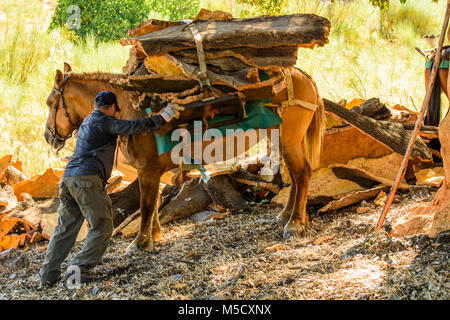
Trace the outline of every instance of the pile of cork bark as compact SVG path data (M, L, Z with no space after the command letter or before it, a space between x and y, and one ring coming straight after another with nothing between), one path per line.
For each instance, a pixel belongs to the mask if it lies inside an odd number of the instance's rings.
M235 93L241 102L271 97L276 94L274 85L282 80L281 74L277 74L280 68L295 66L299 47L311 48L326 45L331 23L325 18L311 14L296 14L276 17L264 16L246 19L234 19L230 14L219 11L212 12L202 9L196 18L191 20L174 22L151 19L142 23L135 30L128 30L131 37L121 40L122 45L131 45L129 60L123 70L128 78L112 80L112 84L129 92L135 108L140 109L151 106L152 111L157 112L169 102L184 105L210 97L218 98ZM270 80L260 79L260 70L267 70L272 76ZM206 110L212 115L221 111Z

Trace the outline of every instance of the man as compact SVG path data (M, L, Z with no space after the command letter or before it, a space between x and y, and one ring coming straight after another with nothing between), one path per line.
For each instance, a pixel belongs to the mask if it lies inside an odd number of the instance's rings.
M88 221L90 228L83 247L79 253L71 262L71 266L77 266L81 272L81 282L92 282L89 270L98 264L107 247L113 228L111 201L105 189L106 182L110 178L114 160L117 135L130 135L158 129L159 127L175 118L179 118L179 112L185 108L175 105L169 105L157 115L146 118L134 120L120 120L113 117L119 109L116 97L112 92L105 91L98 94L95 99L95 107L91 114L84 120L79 128L75 151L64 172L59 191L60 199L58 225L55 229L48 246L45 259L39 275L42 285L51 286L60 279L60 266L73 246L84 219Z

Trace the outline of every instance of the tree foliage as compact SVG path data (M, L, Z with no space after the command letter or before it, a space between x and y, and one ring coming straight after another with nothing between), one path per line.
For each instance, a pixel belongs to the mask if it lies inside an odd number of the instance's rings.
M238 3L243 4L244 8L241 13L241 16L247 16L267 14L268 15L277 15L284 14L284 7L285 0L238 0ZM389 9L390 0L368 0L371 4L380 8L381 9ZM407 0L398 0L402 3L406 3ZM430 0L433 2L437 2L440 0Z
M240 12L240 16L245 17L263 15L280 15L288 12L284 12L285 5L284 7L285 0L240 0L236 1L243 7Z
M116 40L126 36L128 29L136 27L139 23L147 19L149 8L146 0L58 0L54 15L49 28L63 27L73 30L77 36L84 38L89 34L94 35L96 39L103 41L112 40Z
M159 13L171 20L175 21L195 17L199 10L199 0L163 0L165 1L157 0L147 0L148 5L150 9Z
M371 3L372 4L379 7L381 9L385 9L389 8L390 0L369 0ZM401 4L402 3L404 3L408 0L399 0ZM436 3L440 0L431 0L432 2L436 2ZM410 0L412 1L414 0Z

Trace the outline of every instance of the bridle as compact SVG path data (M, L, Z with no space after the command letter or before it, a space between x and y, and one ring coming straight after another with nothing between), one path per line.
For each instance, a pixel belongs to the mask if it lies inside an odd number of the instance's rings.
M77 126L73 123L67 110L67 106L65 104L63 94L65 86L71 76L67 75L64 78L63 84L61 86L59 90L53 85L53 90L58 96L58 100L52 108L54 112L53 119L54 119L53 130L47 124L45 132L49 134L52 138L52 147L58 151L64 147L65 141L71 137L72 133L69 136L65 137L62 136L58 133L56 123L56 118L60 102L62 102L62 108L67 119L69 123L72 128L77 128ZM58 142L62 146L57 149Z

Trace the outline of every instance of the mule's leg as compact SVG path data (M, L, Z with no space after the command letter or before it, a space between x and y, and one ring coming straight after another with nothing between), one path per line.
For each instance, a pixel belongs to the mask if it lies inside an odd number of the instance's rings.
M287 239L293 236L298 236L304 234L309 224L306 208L308 187L311 179L312 171L310 166L306 160L302 150L297 150L295 163L293 163L293 179L295 180L296 190L295 196L293 202L293 208L291 217L284 227L284 232L283 237Z
M441 152L443 161L444 173L444 180L433 201L433 204L437 206L441 205L445 205L450 202L449 198L450 196L450 111L446 116L441 122L439 126L439 137L441 144Z
M159 188L160 175L156 178L154 174L152 175L139 175L140 193L140 205L141 219L139 232L136 238L128 247L126 253L131 254L137 250L153 250L153 237L151 231L153 231L153 225L155 209L157 203L157 199Z
M162 235L160 223L159 218L159 211L158 213L159 202L156 203L153 214L152 231L152 235L153 241L158 241L162 239ZM159 193L158 191L157 198L159 198Z
M302 141L314 115L314 112L298 106L290 106L284 110L282 117L283 123L281 127L281 140L284 159L291 173L294 188L291 191L290 197L288 201L292 206L292 213L284 228L284 238L288 238L295 235L300 235L304 233L308 225L308 218L306 212L307 193L312 173L311 168L306 159L302 146ZM283 213L287 216L288 212Z
M295 196L297 192L297 188L295 180L289 167L285 169L290 171L289 172L291 179L291 188L288 200L285 206L282 211L278 214L276 221L279 225L285 226L288 222L291 216L293 211L294 205Z

